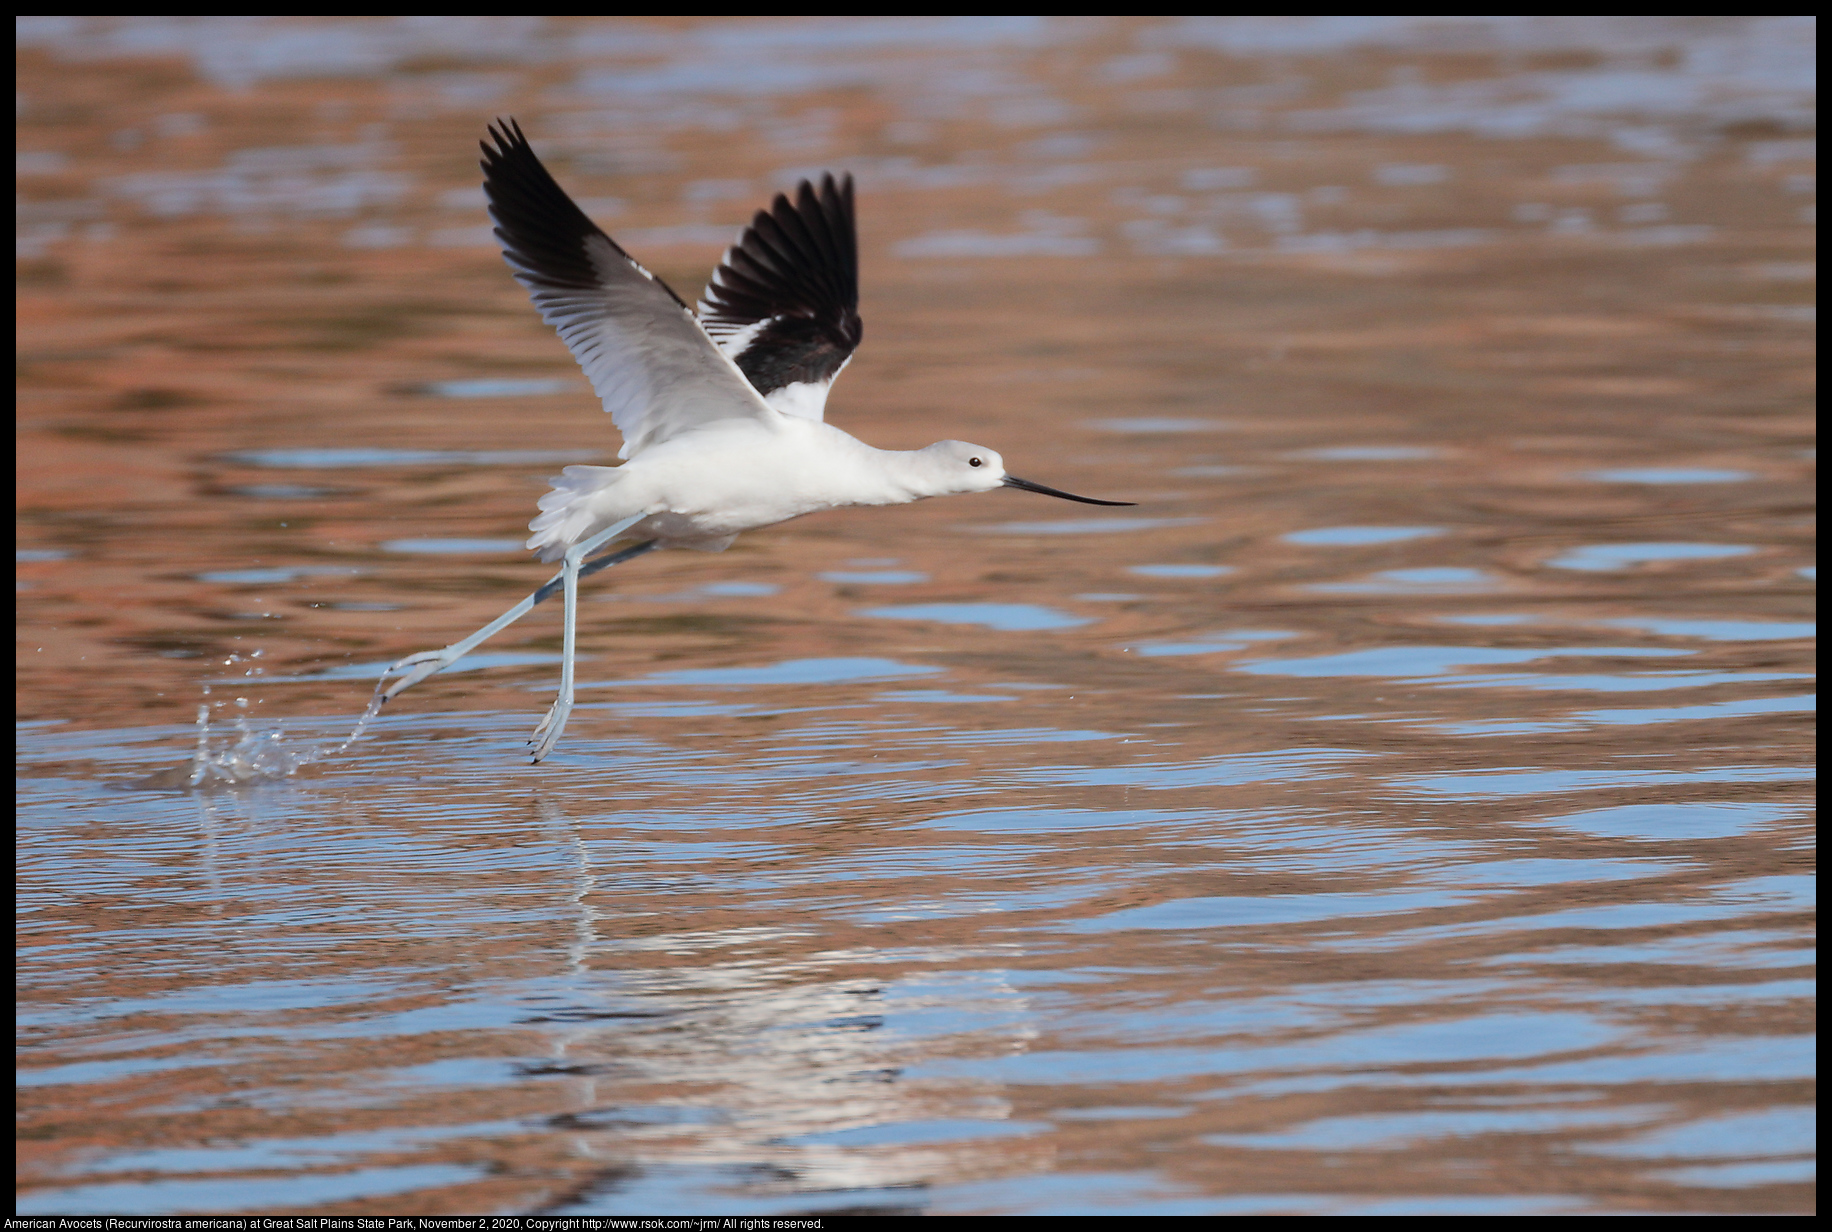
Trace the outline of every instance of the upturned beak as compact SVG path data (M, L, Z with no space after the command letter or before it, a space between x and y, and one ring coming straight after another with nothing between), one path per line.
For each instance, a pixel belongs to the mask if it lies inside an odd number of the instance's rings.
M1012 476L1007 474L1003 479L1003 486L1016 488L1076 502L1105 506L1132 506L1136 502L1129 502L1102 500L1073 494Z

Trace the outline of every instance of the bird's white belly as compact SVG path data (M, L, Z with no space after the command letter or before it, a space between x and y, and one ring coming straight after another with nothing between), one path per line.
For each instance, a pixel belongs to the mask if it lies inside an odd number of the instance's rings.
M763 431L744 426L733 430L684 436L652 450L626 465L627 498L637 498L651 513L639 531L685 547L695 540L722 540L820 510L865 503L887 503L897 497L869 482L861 484L853 449L863 449L833 429L809 424L816 431Z
M903 454L873 449L828 424L778 415L773 421L725 420L648 447L621 467L570 467L540 504L543 513L530 526L535 533L528 543L547 560L557 559L564 549L634 515L644 518L622 538L660 539L662 546L718 551L737 535L822 510L847 506L900 504L926 496L909 482Z

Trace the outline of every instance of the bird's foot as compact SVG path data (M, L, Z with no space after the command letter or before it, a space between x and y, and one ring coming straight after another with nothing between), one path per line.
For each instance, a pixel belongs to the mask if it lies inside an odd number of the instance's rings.
M532 762L537 764L545 758L557 744L568 720L572 706L571 698L563 698L556 701L539 724L530 739Z
M378 694L383 702L390 700L413 685L439 671L463 655L451 653L452 648L448 647L441 650L422 652L407 656L390 665L382 674L381 680L385 681L390 674L400 669L412 666L413 670L383 689L378 681Z

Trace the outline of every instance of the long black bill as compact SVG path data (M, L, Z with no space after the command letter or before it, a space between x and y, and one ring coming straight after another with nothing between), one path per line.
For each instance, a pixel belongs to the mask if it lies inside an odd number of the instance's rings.
M1103 506L1133 506L1136 502L1129 502L1102 500L1076 495L1012 476L1007 474L1003 479L1003 485L1077 502Z

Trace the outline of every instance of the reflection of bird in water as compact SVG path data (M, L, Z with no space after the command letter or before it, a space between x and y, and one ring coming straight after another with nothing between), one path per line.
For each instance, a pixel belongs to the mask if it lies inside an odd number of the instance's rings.
M569 1098L544 1123L569 1137L568 1155L601 1166L540 1208L543 1214L599 1214L740 1200L811 1210L837 1205L910 1213L921 1206L921 1187L959 1178L1048 1171L1055 1151L1047 1135L1000 1133L995 1143L961 1125L1010 1130L1015 1112L997 1078L937 1072L909 1078L906 1069L968 1058L1005 1058L1029 1051L1043 1030L1030 996L1002 963L1027 960L1021 945L913 944L893 950L836 943L819 914L752 924L697 926L696 902L726 901L730 886L712 893L720 858L683 878L678 855L657 852L654 831L622 828L606 817L582 824L554 800L535 798L546 834L564 853L571 872L560 884L573 918L564 967L523 1003L535 1011L521 1022L546 1036L550 1052L521 1072L556 1079ZM793 847L817 878L831 871L811 843ZM661 900L679 924L655 932ZM898 899L920 910L925 896ZM689 889L708 874L705 893Z
M660 547L721 551L739 534L816 511L855 505L896 505L930 497L1012 487L1102 506L1128 503L1081 497L1010 476L995 450L948 440L914 451L877 450L822 420L827 391L861 340L852 178L801 184L794 200L779 194L726 253L695 311L591 222L548 173L513 120L484 147L485 191L507 261L543 316L567 343L624 438L620 467L569 466L541 502L528 547L564 564L559 575L490 625L442 650L412 655L390 666L378 688L377 705L457 660L555 591L564 589L564 646L560 695L531 740L537 763L555 747L573 704L578 579ZM586 563L589 553L621 539L635 543ZM390 684L388 674L412 667Z

